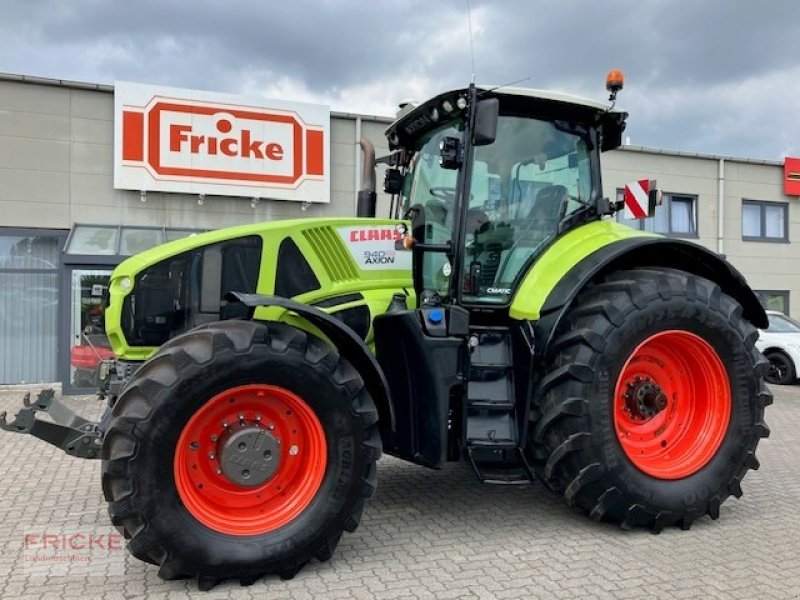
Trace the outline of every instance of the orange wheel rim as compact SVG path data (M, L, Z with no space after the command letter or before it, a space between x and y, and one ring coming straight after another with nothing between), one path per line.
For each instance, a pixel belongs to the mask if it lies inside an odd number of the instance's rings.
M302 513L318 492L324 476L327 462L326 440L323 428L313 410L297 395L283 388L269 385L246 385L229 389L211 398L186 423L178 440L174 457L174 472L177 491L186 509L199 521L213 530L232 535L257 535L273 531L289 523Z
M671 330L652 335L637 346L623 367L616 384L613 409L615 431L620 444L630 461L643 472L658 479L679 479L692 475L704 467L716 454L728 429L731 413L731 389L726 370L718 354L707 341L689 331Z

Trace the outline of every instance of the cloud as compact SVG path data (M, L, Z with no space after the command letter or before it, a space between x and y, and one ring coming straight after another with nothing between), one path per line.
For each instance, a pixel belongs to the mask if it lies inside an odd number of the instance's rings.
M109 83L116 79L329 103L335 110L393 115L398 101L410 97L421 99L441 90L466 85L472 72L465 0L372 2L349 0L262 2L239 0L143 0L125 3L101 0L18 2L0 1L0 71ZM632 112L628 133L636 144L691 151L769 158L800 152L796 42L800 37L800 4L794 0L776 0L757 4L719 0L607 0L601 4L569 0L507 1L471 0L475 63L479 81L501 83L531 77L524 85L604 98L603 79L608 68L623 68L628 80L619 102Z

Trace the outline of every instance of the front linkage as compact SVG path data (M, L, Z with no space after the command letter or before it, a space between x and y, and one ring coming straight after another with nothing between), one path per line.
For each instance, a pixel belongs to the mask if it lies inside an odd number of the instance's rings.
M57 399L53 389L46 389L39 393L35 402L31 402L30 393L26 394L23 400L24 407L19 410L11 422L7 422L6 412L0 412L0 429L16 433L32 435L62 450L68 454L79 458L96 459L101 458L101 452L108 416L104 416L99 422L90 421L80 416ZM116 360L105 360L98 366L99 400L108 399L108 406L112 407L129 378L142 363ZM37 412L45 413L51 418L47 421L37 417ZM110 408L106 408L106 415L110 415Z
M81 458L96 459L100 458L104 434L98 423L90 421L80 416L56 399L54 390L48 389L40 392L35 402L31 402L30 393L26 394L23 400L24 407L20 409L12 421L7 423L5 412L0 413L0 428L6 431L31 435L40 439L61 449L70 455ZM52 422L36 418L36 412L45 412L51 417Z

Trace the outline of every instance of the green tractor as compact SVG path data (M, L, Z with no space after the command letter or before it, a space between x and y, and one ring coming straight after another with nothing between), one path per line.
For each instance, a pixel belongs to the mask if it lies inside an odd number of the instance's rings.
M602 196L600 154L620 146L627 114L606 104L550 92L469 85L408 108L386 131L392 154L379 160L364 140L366 188L359 193L359 217L272 222L213 231L160 246L126 260L112 274L105 327L117 359L102 363L99 373L111 406L98 424L79 418L47 393L30 402L5 429L35 435L78 457L102 458L102 486L113 524L126 536L131 554L158 567L163 579L197 577L203 590L228 577L249 583L268 573L290 579L307 561L330 559L343 532L353 532L376 485L376 463L382 452L437 470L448 461L467 460L481 482L510 485L538 480L594 520L616 522L626 529L684 527L705 514L716 520L727 497L741 495L744 473L757 468L756 445L768 432L763 411L773 400L762 379L769 365L755 347L756 327L767 326L765 311L739 272L721 257L697 245L628 228L612 217L622 206ZM375 163L386 164L385 190L394 196L388 219L375 218ZM49 411L54 422L36 419L36 411ZM611 81L612 98L622 83Z

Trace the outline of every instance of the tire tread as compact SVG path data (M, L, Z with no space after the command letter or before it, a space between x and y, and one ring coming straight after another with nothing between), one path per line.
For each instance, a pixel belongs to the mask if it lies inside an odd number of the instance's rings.
M112 524L120 530L128 541L128 549L135 557L159 567L159 576L166 580L196 578L199 590L210 590L223 579L217 574L187 568L184 563L169 554L150 527L146 516L134 500L137 495L133 466L150 429L156 425L152 421L156 409L153 399L165 390L174 387L186 365L213 364L214 356L223 351L245 354L258 344L268 344L276 353L298 353L308 363L330 375L337 386L344 388L351 401L351 413L363 430L361 448L364 464L356 499L346 510L341 530L352 532L358 527L366 500L374 495L377 483L376 464L382 453L377 411L358 372L331 347L321 340L285 324L230 320L201 326L164 344L157 355L140 367L114 407L103 450L102 486ZM328 535L320 546L258 570L246 569L228 574L225 578L238 578L243 585L249 585L264 575L277 574L283 579L292 579L310 559L330 560L341 536L340 532Z
M533 399L529 452L534 469L544 484L564 497L568 505L581 507L593 520L616 520L624 530L642 525L656 532L672 524L686 529L703 513L717 520L722 502L730 495L738 497L742 495L741 483L746 471L760 467L754 451L759 439L769 435L769 429L763 421L764 408L772 403L772 396L761 378L769 364L754 346L758 331L742 317L742 308L713 282L679 270L656 268L643 268L611 273L605 279L586 288L569 311L546 356L546 372ZM750 366L756 375L752 398L754 417L751 433L742 441L748 448L740 465L727 483L713 493L702 507L688 506L681 512L664 510L627 498L625 491L604 480L604 469L588 448L591 440L588 422L591 407L587 384L597 378L592 357L604 351L609 333L624 324L627 313L644 309L655 302L666 301L680 297L689 303L704 305L727 320L747 350Z

